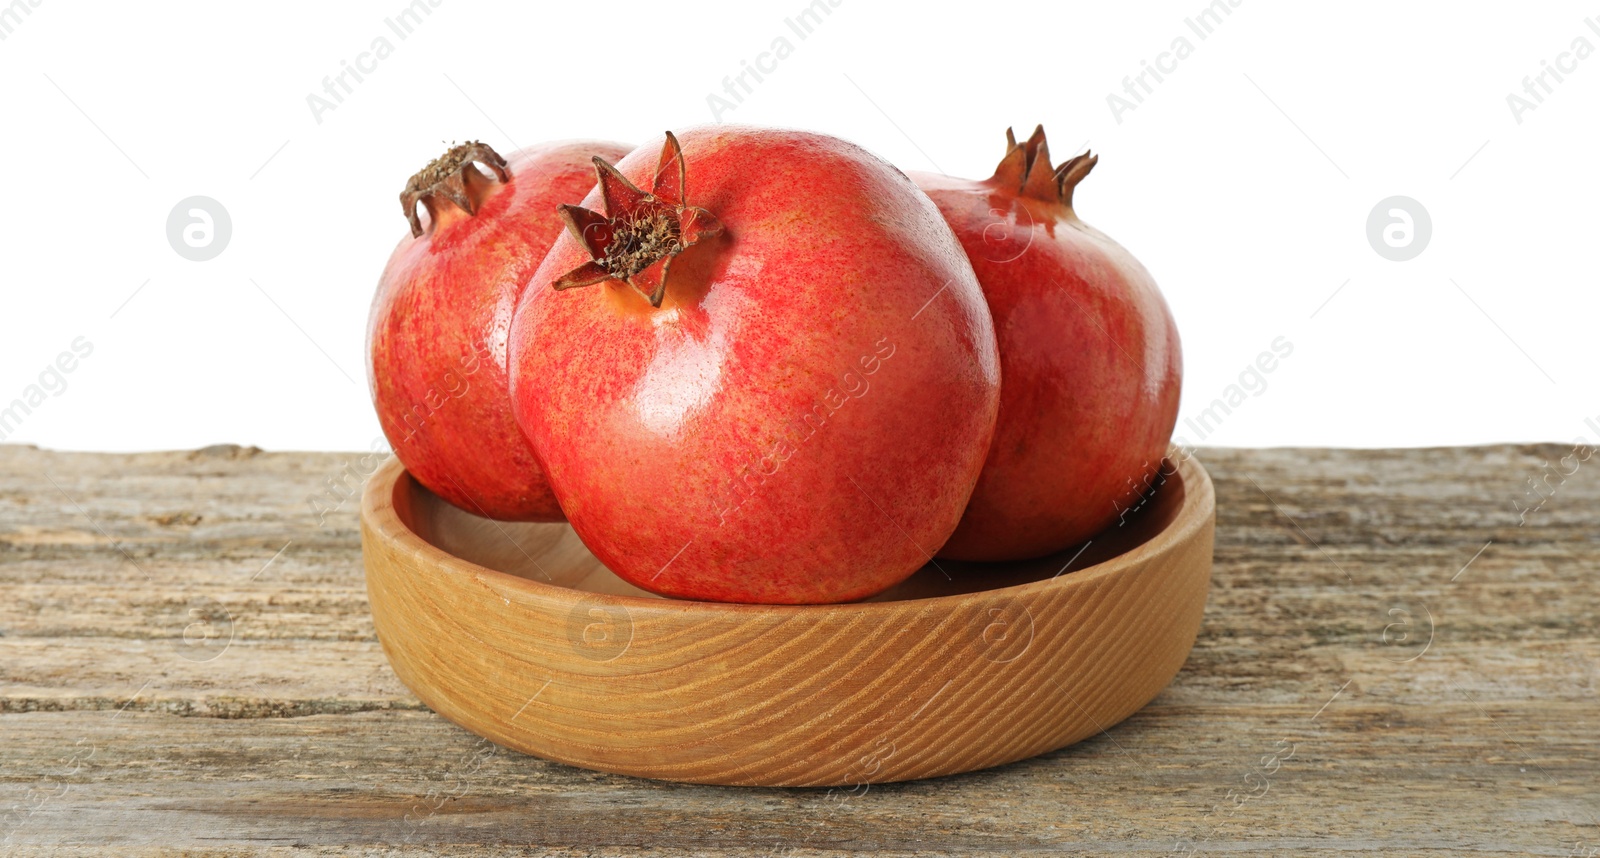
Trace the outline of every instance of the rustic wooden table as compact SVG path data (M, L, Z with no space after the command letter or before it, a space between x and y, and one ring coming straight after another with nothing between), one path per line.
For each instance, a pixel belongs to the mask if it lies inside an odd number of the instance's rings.
M373 635L363 586L353 492L376 456L267 453L234 447L142 455L57 453L0 445L0 843L17 854L255 854L259 853L649 855L994 855L1243 853L1332 855L1380 847L1392 854L1600 855L1600 707L1595 696L1600 634L1600 461L1557 445L1392 451L1210 450L1199 454L1216 479L1219 509L1214 587L1197 648L1176 682L1145 710L1103 735L1062 751L987 772L851 792L680 786L588 772L497 749L432 714L395 680Z

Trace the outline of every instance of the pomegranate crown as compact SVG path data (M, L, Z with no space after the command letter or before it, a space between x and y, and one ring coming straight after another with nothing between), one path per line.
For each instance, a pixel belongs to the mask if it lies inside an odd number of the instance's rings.
M608 280L624 281L657 308L662 304L670 264L677 255L703 239L722 233L722 223L706 209L686 205L686 167L678 139L668 130L649 193L641 190L601 157L593 158L606 212L602 214L576 205L562 204L558 210L570 233L589 252L590 260L561 276L551 285L558 290L591 285Z
M1044 130L1040 124L1028 139L1019 145L1011 128L1006 130L1007 150L990 181L1000 186L1012 189L1020 195L1072 208L1074 188L1091 172L1099 158L1088 151L1069 159L1057 168L1052 169Z
M410 178L399 197L414 239L424 233L416 210L419 203L426 207L432 220L438 219L440 201L448 201L469 215L475 214L484 188L490 180L475 166L481 163L488 168L502 184L510 180L505 159L487 145L475 140L455 145Z

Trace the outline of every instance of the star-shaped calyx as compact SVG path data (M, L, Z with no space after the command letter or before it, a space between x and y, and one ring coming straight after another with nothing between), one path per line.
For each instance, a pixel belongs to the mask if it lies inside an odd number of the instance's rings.
M417 213L419 202L428 210L431 221L437 223L443 210L442 203L448 201L467 214L474 215L480 201L488 192L490 181L476 165L481 164L489 169L501 184L510 181L506 160L490 147L478 141L469 141L452 147L443 155L435 159L410 179L399 197L414 237L420 237L424 230Z
M1074 189L1090 172L1098 161L1098 157L1086 152L1069 159L1058 168L1052 168L1044 131L1040 125L1028 139L1019 145L1011 128L1006 130L1007 151L989 182L1022 196L1072 207Z
M658 308L665 294L667 274L673 258L692 245L723 232L723 224L707 210L686 204L686 170L678 139L668 131L650 192L642 191L602 158L594 158L606 212L602 214L576 205L562 205L558 209L570 232L590 254L591 260L558 278L552 286L558 290L590 285L612 279L624 281Z

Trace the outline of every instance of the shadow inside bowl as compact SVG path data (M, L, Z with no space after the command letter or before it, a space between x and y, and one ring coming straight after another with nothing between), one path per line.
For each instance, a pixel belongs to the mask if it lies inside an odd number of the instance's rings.
M524 523L495 521L458 509L432 493L405 473L395 488L395 510L401 521L422 539L445 552L478 565L518 577L585 592L663 599L616 576L588 551L571 527L564 523ZM1081 571L1127 552L1152 539L1175 520L1184 506L1185 488L1182 471L1165 461L1169 476L1162 477L1134 510L1087 542L1041 558L1003 563L980 563L933 559L905 581L865 601L878 603L973 593L1018 585Z

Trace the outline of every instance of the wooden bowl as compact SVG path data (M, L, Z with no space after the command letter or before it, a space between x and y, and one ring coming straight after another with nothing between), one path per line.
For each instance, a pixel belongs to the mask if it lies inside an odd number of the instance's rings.
M1188 657L1201 621L1213 562L1214 496L1209 476L1197 462L1185 459L1137 512L1082 547L1034 562L988 565L936 561L890 591L865 602L817 606L736 605L664 599L634 588L600 565L565 524L508 524L475 517L438 500L391 458L366 486L361 517L367 583L377 634L397 675L432 709L469 730L508 748L587 768L657 779L727 785L848 786L939 776L999 765L1065 746L1108 729L1142 707L1168 684Z

